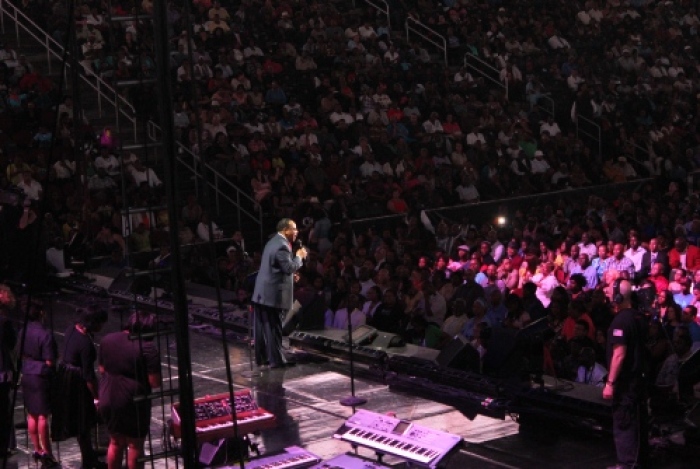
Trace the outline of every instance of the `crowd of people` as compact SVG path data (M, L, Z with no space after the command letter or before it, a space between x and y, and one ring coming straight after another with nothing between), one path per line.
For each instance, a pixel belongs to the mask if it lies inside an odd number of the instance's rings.
M463 1L434 5L427 2L391 2L391 23L371 6L335 4L247 1L233 2L194 1L191 14L171 2L168 6L168 32L171 38L171 71L174 82L175 123L181 143L250 194L264 214L304 218L315 200L320 201L332 221L454 205L649 176L665 177L685 183L687 173L696 166L694 95L692 57L696 26L691 6L676 2L543 2L552 12L539 19L518 3ZM3 163L6 184L15 183L36 202L46 194L54 228L44 242L48 248L77 229L88 242L96 238L105 224L125 239L115 250L96 254L120 266L127 252L154 252L164 242L151 234L153 227L163 228L168 221L164 213L132 217L128 231L120 210L165 205L159 171L131 151L121 152L118 137L109 129L93 129L85 122L86 135L75 135L72 99L56 94L52 83L7 44L2 51L8 93L5 112L21 116L6 127L10 140ZM146 1L139 5L124 2L76 4L76 31L84 68L112 83L153 79L155 71L152 22L132 15L153 12L153 4ZM69 11L61 2L27 1L21 7L58 42L64 42ZM407 41L399 32L407 15L446 35L453 60L445 66L420 40ZM507 93L460 64L466 52L493 64L509 87ZM209 239L210 213L190 211L181 236L186 242ZM600 125L602 145L578 136L573 122L580 114ZM87 158L76 161L72 144L86 141ZM59 123L52 135L52 106L59 115ZM552 98L553 112L545 111L544 97ZM150 102L143 91L136 102ZM122 195L122 181L126 182L127 196Z
M539 320L548 324L542 368L558 376L602 386L606 378L605 333L613 317L610 290L619 278L631 281L649 328L650 377L663 389L687 396L678 379L680 366L700 343L700 199L687 177L700 163L697 135L699 19L693 2L637 0L539 1L535 2L463 0L423 1L392 0L390 19L369 6L340 2L265 0L218 1L195 0L190 12L171 1L167 6L175 126L179 143L252 196L256 207L270 219L298 219L299 237L309 249L296 290L302 304L319 303L329 329L368 324L418 345L439 348L460 334L485 356L499 329L520 330ZM25 268L33 245L41 245L53 270L66 269L65 258L90 258L100 265L166 268L171 261L167 224L167 206L159 167L130 151L123 151L112 128L94 129L38 67L5 43L0 49L0 161L2 198L3 270L13 275ZM83 68L110 83L148 81L156 77L152 22L136 15L153 12L153 2L88 2L76 2L75 22L64 2L25 0L20 7L58 42L64 43L67 26L75 23ZM241 304L250 298L250 275L260 269L261 251L245 245L243 227L219 227L192 193L183 205L179 231L186 279L238 291ZM503 225L493 226L490 220L470 219L469 203L631 180L650 175L651 182L612 197L569 198L509 212ZM445 35L450 58L444 65L429 45L401 32L408 16ZM461 63L466 53L493 65L505 90ZM146 86L130 95L141 118L154 114L153 95ZM466 205L459 220L430 217L425 208ZM351 219L389 214L405 216L360 229ZM206 241L226 246L225 254L212 263ZM600 136L589 139L576 128L592 120Z

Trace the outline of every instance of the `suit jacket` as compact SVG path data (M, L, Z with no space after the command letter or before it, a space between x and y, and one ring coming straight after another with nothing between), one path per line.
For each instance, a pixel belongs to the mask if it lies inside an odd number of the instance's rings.
M302 267L302 259L292 255L291 245L285 237L277 232L267 243L263 251L260 269L258 273L252 298L252 302L257 304L285 310L291 309L293 302L293 291L294 285L293 274Z
M686 252L686 264L687 270L694 271L700 269L700 248L691 245L687 245ZM675 247L668 252L668 263L671 268L681 268L680 254Z
M640 271L637 273L640 279L647 277L650 273L651 265L651 252L648 251L643 254ZM663 251L659 251L656 258L656 262L664 264L665 268L665 273L668 274L669 262L669 257L667 253Z

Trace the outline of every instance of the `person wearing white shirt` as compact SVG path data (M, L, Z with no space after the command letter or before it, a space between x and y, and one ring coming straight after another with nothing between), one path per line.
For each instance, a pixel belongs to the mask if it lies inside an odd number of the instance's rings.
M594 243L590 241L589 233L585 232L581 234L581 241L582 242L578 243L580 254L587 254L589 259L593 259L597 254L597 247Z
M565 163L561 163L558 169L553 173L551 178L551 182L553 186L568 186L570 175L567 164Z
M570 45L568 41L562 37L557 34L553 34L548 40L548 44L551 48L555 50L562 49L569 49Z
M381 164L375 161L373 154L369 153L365 156L365 160L360 166L360 171L363 178L367 179L375 172L382 174L385 172Z
M441 330L451 337L454 337L460 334L469 318L466 313L467 308L466 301L461 298L454 300L452 307L453 314L445 320L442 326Z
M572 69L571 73L567 79L567 84L570 90L576 92L581 84L585 82L585 79L579 75L577 69Z
M467 145L471 146L475 145L477 141L481 142L482 146L486 144L486 140L484 134L480 132L480 128L476 127L471 132L466 135L466 141Z
M56 179L61 180L70 179L75 174L76 170L76 162L67 159L59 160L52 166Z
M473 83L474 81L473 76L465 69L460 69L454 76L453 81L456 83L461 83L459 82L465 81L468 83Z
M543 174L550 170L550 166L544 158L544 153L540 150L536 150L534 156L535 156L531 162L531 170L532 174Z
M213 220L210 222L208 214L204 213L197 227L196 232L198 238L204 241L210 241L209 230L209 223L211 223L212 231L213 235L215 239L223 239L223 232Z
M247 59L251 58L252 57L264 57L264 53L260 47L252 43L245 47L243 51L243 56Z
M67 271L65 263L65 259L63 247L63 239L60 237L53 241L52 245L46 251L46 261L48 265L55 273L63 273Z
M397 63L400 57L400 53L396 50L395 46L392 45L385 53L383 57L385 62L393 63Z
M16 186L23 191L29 199L33 201L37 201L41 198L43 191L42 185L37 181L33 179L32 172L31 170L25 170L23 173L23 177L21 181Z
M643 256L647 252L644 248L640 246L639 240L637 236L633 234L629 239L629 248L624 252L624 256L630 259L634 265L635 272L639 272L641 269Z
M350 323L353 330L362 325L366 324L366 316L360 308L360 302L357 295L351 294L347 298L345 307L339 309L335 312L333 321L332 328L336 329L347 330L348 326L348 312L350 312Z
M577 375L575 382L594 386L602 388L605 383L605 379L608 374L608 370L603 366L595 361L595 351L590 347L584 347L579 354L579 360L580 364L577 370Z
M618 158L619 165L621 168L623 173L627 179L633 179L637 177L637 174L635 170L628 162L626 158L622 156Z
M217 15L213 15L215 16L209 21L205 22L204 28L207 32L212 33L217 29L221 29L225 33L230 32L230 28L228 24L224 21Z
M423 127L424 131L428 134L443 133L444 131L441 123L438 118L438 114L436 112L432 112L428 120L423 123Z
M99 170L101 169L105 171L105 173L111 177L119 176L120 173L119 168L120 167L119 160L106 148L102 148L100 154L95 159L94 163L95 169Z
M469 203L478 202L480 197L479 193L477 189L474 185L472 180L468 175L462 178L462 183L456 187L455 191L459 194L460 199L462 202Z
M685 74L684 73L684 69L676 63L675 63L670 67L668 67L667 72L669 77L673 78L677 78L677 76L681 73Z
M550 137L555 137L561 134L561 130L557 123L554 121L552 116L550 116L547 121L543 123L540 127L540 134L546 131L549 133Z
M229 20L230 16L228 12L225 8L221 7L221 1L213 1L211 7L208 12L208 17L213 20L217 16L223 20Z
M374 273L367 267L364 266L360 268L358 277L361 287L360 293L363 297L367 297L369 291L372 287L376 286L376 284L371 277L370 273Z
M375 30L367 20L359 27L357 31L362 39L365 40L374 38L378 37Z
M537 287L536 296L542 303L545 308L547 308L551 302L551 297L554 290L559 284L555 276L553 275L554 267L553 263L549 262L544 262L541 267L542 271L534 275L531 280Z
M387 108L391 105L391 98L385 93L375 93L372 97L372 101L377 104L382 108L386 109Z
M603 12L597 6L593 6L588 12L588 14L592 20L599 23L603 18Z
M348 113L342 110L341 105L336 105L335 110L329 115L329 119L333 125L337 125L339 121L344 120L346 124L351 125L354 121L353 117Z
M147 183L149 187L153 188L162 185L162 181L158 177L152 168L145 167L141 161L137 160L134 164L131 173L134 182L137 187L144 183Z

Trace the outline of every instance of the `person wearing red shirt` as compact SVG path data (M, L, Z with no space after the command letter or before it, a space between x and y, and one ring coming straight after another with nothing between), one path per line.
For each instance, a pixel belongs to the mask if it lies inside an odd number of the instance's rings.
M685 268L685 269L693 272L700 269L700 248L688 244L686 239L684 236L680 236L675 239L674 246L668 253L669 263L670 268Z
M664 274L665 267L663 263L657 262L652 264L650 274L648 278L654 285L655 289L657 295L663 291L668 290L669 282L668 278Z
M586 307L584 302L580 300L575 300L570 303L569 308L568 316L563 323L561 331L561 335L568 341L574 338L576 334L576 324L580 319L589 324L587 335L591 340L595 340L595 326L592 320L586 311Z

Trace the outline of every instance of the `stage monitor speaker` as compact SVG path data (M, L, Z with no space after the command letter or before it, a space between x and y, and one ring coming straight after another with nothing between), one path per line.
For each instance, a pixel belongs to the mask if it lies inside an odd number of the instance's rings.
M491 329L491 334L486 345L487 350L483 359L483 373L488 375L504 377L516 377L521 365L522 357L515 353L516 349L517 330L508 328L497 327Z
M293 306L283 320L283 335L287 336L296 330L307 331L316 331L325 329L325 314L328 308L324 296L314 293L311 295L299 295L295 301Z
M478 351L471 345L467 339L462 336L457 336L443 347L436 359L437 364L442 367L475 372L480 372L480 357Z
M441 469L456 469L473 468L477 467L480 469L502 469L505 467L522 467L522 461L516 453L505 452L499 453L497 459L490 455L481 455L467 449L465 444L458 446L458 450L454 450L446 455L439 463L437 467Z
M129 269L123 269L114 279L107 292L119 291L142 296L150 296L152 292L152 281L149 275L132 275Z
M700 350L697 350L680 366L678 378L680 397L688 399L694 399L694 388L696 384L700 382Z
M378 333L377 329L367 325L360 325L352 331L352 337L354 345L366 345L370 343L374 340ZM349 341L348 333L343 336L344 343Z
M402 337L396 334L378 331L377 336L371 344L370 346L384 349L398 347L402 347L406 345Z
M299 322L297 328L303 331L321 330L325 328L325 314L328 308L324 296L316 294L309 304L302 307L298 314Z

